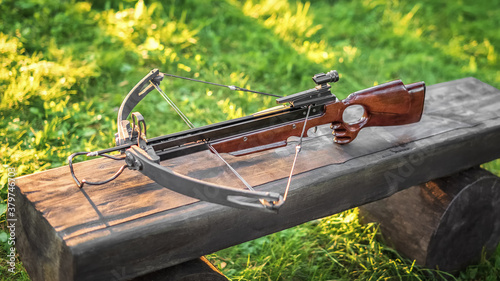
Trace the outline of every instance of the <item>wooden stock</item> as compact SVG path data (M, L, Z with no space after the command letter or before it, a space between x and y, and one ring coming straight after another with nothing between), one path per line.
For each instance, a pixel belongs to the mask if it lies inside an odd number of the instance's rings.
M306 130L317 126L331 123L335 142L341 144L346 144L354 140L362 128L372 126L388 126L408 124L418 122L422 114L425 95L425 85L422 81L405 86L400 79L353 93L343 100L326 104L322 115L312 117L307 121ZM231 153L235 155L243 155L279 147L286 146L288 138L292 136L300 136L304 125L304 119L294 121L277 125L243 135L233 137L212 143L213 147L220 153ZM363 106L364 112L361 118L352 125L343 120L343 114L346 109L354 105Z
M418 122L421 117L423 109L425 94L425 83L421 82L415 83L405 86L400 79L391 82L353 93L340 103L342 104L339 109L339 115L336 116L337 120L332 122L333 135L335 136L334 141L340 144L345 144L350 142L355 139L360 130L365 127L374 126L386 126L403 125ZM363 117L356 124L349 124L343 121L342 116L345 109L353 105L359 105L363 107L364 111Z

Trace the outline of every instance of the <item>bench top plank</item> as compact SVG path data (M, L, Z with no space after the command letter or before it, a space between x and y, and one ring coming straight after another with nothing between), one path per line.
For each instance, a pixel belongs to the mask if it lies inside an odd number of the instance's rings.
M334 144L329 126L323 126L304 140L287 201L278 214L241 210L199 201L176 193L158 185L136 171L127 170L117 179L103 186L88 186L78 190L71 177L67 166L17 178L17 192L29 210L18 215L31 222L42 221L39 231L36 224L23 225L22 236L25 246L19 250L28 270L46 262L54 267L67 267L53 270L76 280L109 280L113 271L126 272L126 279L169 266L315 219L383 198L410 186L447 175L500 157L500 149L496 146L500 141L500 90L473 78L465 78L428 87L422 120L414 125L366 128L362 130L356 140L345 146ZM287 147L240 157L223 156L248 182L259 190L283 192L294 154L295 142L291 139ZM162 162L166 166L181 174L211 182L241 188L245 188L216 156L206 150L191 155ZM124 163L107 159L97 159L74 164L78 177L99 180L111 176ZM37 231L51 232L45 243L57 245L57 254L37 261L38 265L30 265L30 260L36 260L30 250L31 240Z

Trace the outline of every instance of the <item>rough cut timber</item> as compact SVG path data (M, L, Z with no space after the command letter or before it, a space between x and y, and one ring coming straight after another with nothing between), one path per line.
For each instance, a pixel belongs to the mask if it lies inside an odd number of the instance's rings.
M406 189L389 197L360 207L360 214L365 222L379 222L384 239L390 243L397 251L409 258L416 261L419 265L451 272L460 270L471 264L479 261L484 250L490 255L496 248L500 239L500 178L480 168L472 168L455 174Z
M421 122L405 126L363 129L356 140L344 146L333 144L330 128L322 127L303 143L288 199L278 215L234 209L188 198L157 185L136 171L126 171L116 180L103 186L88 186L80 191L71 179L67 166L23 177L17 179L16 196L20 207L17 213L20 226L18 236L21 259L34 280L114 280L113 271L122 273L122 279L128 279L187 261L209 253L309 221L390 196L396 192L500 157L500 91L474 78L467 78L428 87L424 112ZM236 158L225 154L226 159L257 189L283 193L295 146L291 143L287 147ZM161 163L180 173L203 180L242 187L217 157L206 151ZM75 168L79 177L94 180L106 179L117 170L122 163L104 158L78 163Z
M215 267L204 257L192 260L170 267L166 268L134 278L129 281L228 281L228 279ZM122 272L118 272L115 276L116 280L120 280L121 275L120 274L124 272L126 276L126 268Z

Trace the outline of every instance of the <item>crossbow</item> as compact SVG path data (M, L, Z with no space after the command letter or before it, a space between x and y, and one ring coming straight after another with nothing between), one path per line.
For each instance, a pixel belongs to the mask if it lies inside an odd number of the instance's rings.
M132 170L137 170L162 186L179 193L202 200L233 207L276 212L286 200L298 154L301 150L302 140L309 129L330 123L335 143L346 144L354 140L362 128L373 126L386 126L401 125L418 122L422 115L425 93L425 83L421 82L405 85L400 79L353 93L341 101L331 93L330 84L339 81L338 71L317 74L312 78L316 85L314 88L283 97L271 94L164 73L155 68L141 80L128 94L119 108L117 121L118 131L115 137L116 147L92 152L78 152L71 155L68 159L71 174L78 187L82 188L84 184L93 185L105 184L117 178L127 167ZM280 106L243 117L196 128L168 96L163 92L159 85L165 77L179 78L228 88L232 90L251 92L278 97L276 101ZM286 187L283 194L256 190L242 178L220 154L229 153L236 156L287 146L287 139L292 136L300 137L295 149L295 155ZM205 150L208 150L218 156L245 185L248 189L238 189L206 182L183 175L161 165L160 161ZM154 89L160 93L191 129L185 131L147 139L145 118L138 112L132 112L137 104ZM75 175L72 160L76 155L100 156L126 162L111 178L103 181L93 182L84 179L80 180ZM355 122L344 120L344 111L351 106L360 106L363 110L362 114ZM121 157L108 154L115 151L121 151ZM131 122L126 119L131 115Z

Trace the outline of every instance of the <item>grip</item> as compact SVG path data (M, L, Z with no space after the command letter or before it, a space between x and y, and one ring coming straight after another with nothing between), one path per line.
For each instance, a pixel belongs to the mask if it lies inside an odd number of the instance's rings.
M332 123L333 135L335 136L334 141L341 144L352 142L362 128L372 126L386 126L403 125L418 122L421 118L424 103L425 93L425 82L418 82L405 86L401 80L394 81L353 93L343 100L340 116L343 116L343 112L349 107L355 105L359 105L363 107L364 111L363 115L355 124L349 124L343 120Z

